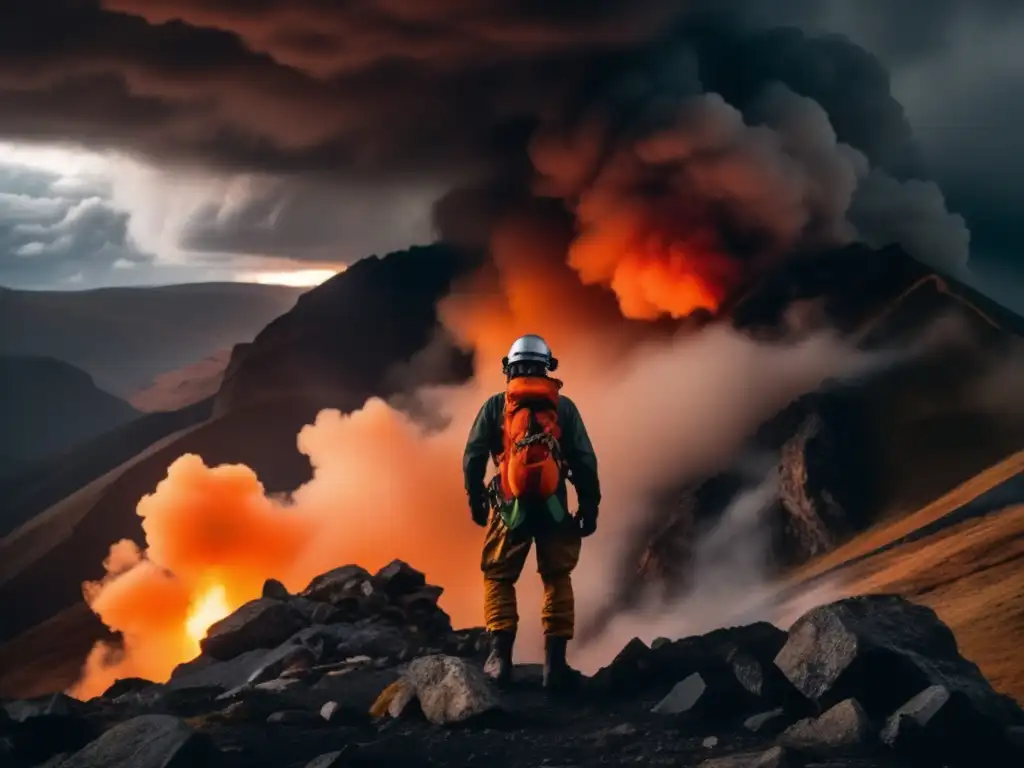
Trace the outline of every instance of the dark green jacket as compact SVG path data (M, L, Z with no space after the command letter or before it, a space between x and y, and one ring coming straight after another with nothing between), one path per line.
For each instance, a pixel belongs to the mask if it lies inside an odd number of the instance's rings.
M558 417L562 435L560 442L563 457L572 474L571 479L575 487L580 508L597 510L601 498L597 468L597 458L577 406L567 396L559 395ZM504 392L489 397L480 410L471 428L464 455L463 465L466 491L470 499L482 492L488 463L493 455L500 454L503 449L503 428ZM566 490L563 480L557 495L564 509L568 510Z

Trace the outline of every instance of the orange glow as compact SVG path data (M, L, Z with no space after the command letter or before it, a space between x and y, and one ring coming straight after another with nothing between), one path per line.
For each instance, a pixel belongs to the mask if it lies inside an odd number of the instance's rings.
M199 642L204 638L209 627L229 615L232 609L228 603L225 587L221 584L215 584L200 595L190 608L188 616L185 622L185 631L189 638L195 642L197 654L199 650Z
M655 320L663 316L682 318L698 310L716 311L730 291L736 287L742 276L741 262L722 248L714 231L699 221L674 218L670 215L654 216L648 211L631 210L627 207L603 218L574 241L569 250L569 262L584 283L606 285L616 294L622 316L642 320Z

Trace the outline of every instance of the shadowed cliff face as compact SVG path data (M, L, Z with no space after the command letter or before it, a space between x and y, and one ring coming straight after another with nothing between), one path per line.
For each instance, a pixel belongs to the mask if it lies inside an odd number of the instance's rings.
M353 267L302 296L294 309L269 324L252 343L236 347L216 401L216 413L224 413L278 397L300 398L319 407L336 407L344 400L389 395L401 388L400 367L434 340L439 331L435 305L447 293L453 279L470 266L465 256L445 245L434 245L358 261ZM466 379L470 374L469 359L451 349L432 371L424 372L428 381L418 383L442 383Z
M878 520L917 509L1016 450L1024 438L1024 420L1020 419L1023 396L1011 394L1005 380L1022 356L1020 318L958 284L928 272L896 250L873 252L855 247L836 253L836 258L798 264L751 288L728 306L735 325L765 339L799 328L799 323L837 327L859 340L857 345L866 351L899 348L922 338L933 338L934 349L857 385L830 388L800 398L764 424L748 443L751 454L772 456L777 463L776 500L762 512L771 546L766 559L776 567L793 566L831 549ZM659 523L642 532L630 594L637 595L653 583L670 596L684 592L691 581L695 542L720 516L745 483L738 472L730 471L690 483L664 495Z

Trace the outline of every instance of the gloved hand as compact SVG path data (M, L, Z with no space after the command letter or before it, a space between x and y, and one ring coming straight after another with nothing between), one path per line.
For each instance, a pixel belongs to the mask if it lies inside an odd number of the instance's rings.
M574 520L579 529L580 537L585 538L596 532L597 524L598 511L596 507L588 506L581 506L574 517Z
M479 492L471 495L469 501L472 519L478 526L485 527L488 523L490 508L482 488Z

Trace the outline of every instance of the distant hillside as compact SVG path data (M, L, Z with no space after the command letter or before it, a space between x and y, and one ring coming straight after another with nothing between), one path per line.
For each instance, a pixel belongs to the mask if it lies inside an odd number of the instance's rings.
M137 409L147 413L174 411L189 406L213 396L218 392L231 357L231 349L222 349L194 363L159 375L147 386L133 395L128 401Z
M69 364L51 358L35 357L1 356L0 361L0 478L10 475L37 460L63 452L96 436L136 418L140 414L126 402L98 388L88 374Z
M54 454L47 458L25 464L16 472L0 479L0 538L5 536L40 513L111 471L131 460L161 440L201 424L211 416L213 403L212 397L177 411L145 414L63 452Z
M304 289L243 283L210 283L156 287L118 288L83 291L49 292L0 289L0 355L23 355L46 356L66 361L90 374L100 388L126 398L149 384L160 374L186 366L240 342L249 341L269 322L290 309Z
M49 468L59 474L59 487L42 468L14 478L16 487L1 490L19 499L15 517L27 522L0 540L0 640L8 638L81 600L81 581L97 577L110 543L123 536L142 540L141 522L135 512L137 501L166 476L167 466L184 453L195 453L211 464L242 463L254 468L269 492L291 490L310 478L309 460L298 452L295 437L301 427L311 422L322 407L335 407L347 412L360 408L368 397L396 392L409 381L398 373L433 338L438 327L435 305L468 264L454 249L438 245L367 258L306 294L292 310L270 324L252 343L237 345L211 419L209 399L176 412L150 414L56 462ZM431 370L417 368L423 383L443 383L470 375L469 359L452 351L449 367L440 356Z

